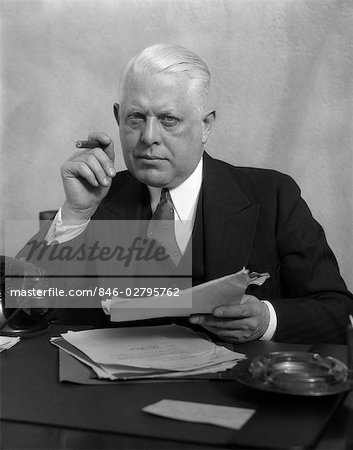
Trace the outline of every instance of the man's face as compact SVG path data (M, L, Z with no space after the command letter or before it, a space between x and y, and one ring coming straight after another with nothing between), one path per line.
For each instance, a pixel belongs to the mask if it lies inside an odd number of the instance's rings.
M119 110L118 119L120 130L120 137L125 162L129 171L140 181L148 185L158 187L174 187L179 185L194 171L203 153L203 144L205 137L204 125L199 111L191 99L188 80L184 76L169 74L130 74L126 80L124 98Z

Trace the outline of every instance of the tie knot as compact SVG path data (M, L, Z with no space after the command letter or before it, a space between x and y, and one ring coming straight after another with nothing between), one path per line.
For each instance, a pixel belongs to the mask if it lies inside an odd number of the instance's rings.
M160 200L154 213L152 217L153 220L174 220L174 209L173 202L171 198L170 193L168 188L163 188L161 191Z
M171 200L169 190L168 188L162 188L161 192L160 201L161 202L167 202Z

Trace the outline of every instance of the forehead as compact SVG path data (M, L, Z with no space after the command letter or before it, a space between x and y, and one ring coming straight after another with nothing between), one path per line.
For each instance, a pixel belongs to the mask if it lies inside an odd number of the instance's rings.
M123 106L128 107L140 107L146 109L166 109L189 110L196 109L191 99L190 92L191 82L183 74L152 74L130 73L126 80L124 94Z

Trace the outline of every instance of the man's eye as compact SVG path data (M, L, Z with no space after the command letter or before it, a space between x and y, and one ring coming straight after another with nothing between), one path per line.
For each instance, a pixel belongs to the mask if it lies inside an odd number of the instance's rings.
M178 119L172 116L166 116L161 119L161 123L165 126L169 127L177 125Z
M139 125L144 119L144 118L143 114L139 113L132 113L134 114L130 114L127 119L128 124L134 126Z

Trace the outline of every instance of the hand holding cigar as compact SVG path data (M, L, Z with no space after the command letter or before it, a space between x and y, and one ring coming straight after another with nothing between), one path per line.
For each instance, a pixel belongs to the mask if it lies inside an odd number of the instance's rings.
M104 133L98 132L90 134L87 140L81 140L76 142L76 146L79 150L74 153L62 166L61 173L66 197L66 201L62 210L62 217L65 222L71 224L79 223L90 218L94 213L101 201L108 193L112 180L116 174L114 166L114 144L110 137Z

